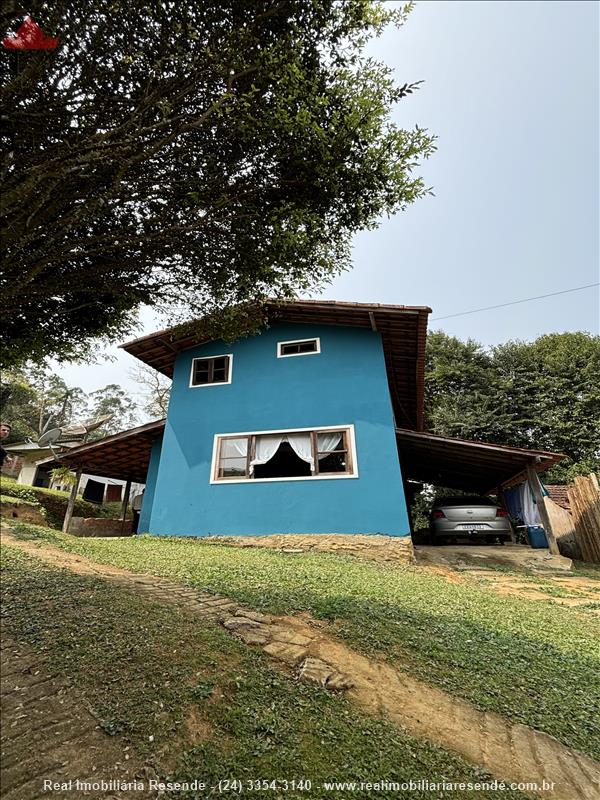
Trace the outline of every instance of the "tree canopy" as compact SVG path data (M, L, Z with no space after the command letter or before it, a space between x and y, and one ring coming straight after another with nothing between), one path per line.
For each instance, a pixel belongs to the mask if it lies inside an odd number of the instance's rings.
M81 388L68 386L63 379L47 369L21 369L13 368L5 371L0 389L0 418L11 425L11 432L7 442L21 442L28 439L35 441L45 432L53 428L68 426L109 414L113 415L112 419L91 433L89 439L95 439L127 429L138 422L136 400L118 385L110 384L101 389L86 394Z
M414 169L433 151L433 138L421 128L402 129L390 121L391 107L415 88L416 84L396 85L389 69L366 55L365 44L389 22L403 22L410 5L401 11L367 0L221 0L203 3L129 0L32 0L28 11L48 35L61 39L57 50L5 51L2 61L2 112L3 248L7 266L2 286L3 310L2 332L11 342L3 357L13 364L50 355L65 359L82 353L91 336L122 337L132 325L135 310L141 304L178 309L188 316L318 287L349 265L351 235L421 197L428 191ZM14 32L20 20L4 13L3 23Z
M438 434L560 452L569 456L548 474L548 481L567 482L577 475L600 470L600 337L581 332L547 334L532 342L512 341L487 350L474 340L463 342L440 331L429 333L427 348L426 386L426 428Z

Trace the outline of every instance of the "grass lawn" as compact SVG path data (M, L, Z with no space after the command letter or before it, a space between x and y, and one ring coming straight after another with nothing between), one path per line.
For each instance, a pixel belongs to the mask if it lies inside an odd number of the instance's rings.
M203 590L228 596L254 608L277 613L291 613L304 610L332 622L338 634L359 650L388 659L399 667L468 700L481 709L492 710L553 735L567 745L600 759L600 620L590 613L578 612L548 602L501 596L479 585L453 583L420 567L388 567L330 554L284 554L273 551L204 544L190 540L149 537L103 540L74 538L46 528L21 524L13 528L18 535L47 540L56 546L135 571L163 575Z
M52 568L8 545L3 552L2 588L3 600L3 628L6 634L36 650L59 673L74 682L110 734L124 738L135 755L153 766L159 776L180 780L199 779L211 784L224 779L311 780L309 792L262 791L267 797L332 797L319 785L325 780L428 780L479 781L486 775L448 752L411 737L389 723L359 714L345 699L311 685L298 684L272 668L264 654L240 644L220 628L183 611L178 613L102 580ZM477 799L498 797L494 792L465 790L460 797ZM408 797L407 793L380 791L377 797ZM431 798L431 792L411 792L410 797ZM505 792L503 798L524 798L519 792ZM176 797L191 800L198 795L178 793ZM434 797L449 798L457 795L440 791Z

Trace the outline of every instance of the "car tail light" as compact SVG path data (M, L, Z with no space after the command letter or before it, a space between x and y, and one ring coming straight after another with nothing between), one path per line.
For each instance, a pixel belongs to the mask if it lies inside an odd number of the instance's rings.
M509 512L503 509L499 508L496 511L496 517L507 517L509 516Z
M439 510L435 510L432 512L432 516L434 519L438 519L445 518L445 515L443 511Z

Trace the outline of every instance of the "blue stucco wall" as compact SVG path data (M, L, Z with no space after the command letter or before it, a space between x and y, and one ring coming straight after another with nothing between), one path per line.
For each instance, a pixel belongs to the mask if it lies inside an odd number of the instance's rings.
M150 521L154 499L157 478L162 446L162 434L153 442L143 497L138 526L138 532L143 533L148 532L150 527Z
M372 331L332 326L278 324L260 335L229 344L217 342L183 351L176 360L170 404L157 473L148 530L156 535L264 535L282 533L379 533L398 536L410 534L394 431L393 418L380 335ZM210 471L215 434L344 425L354 424L359 478L210 484ZM192 357L234 353L232 384L188 388ZM277 341L320 336L321 354L280 359L276 357Z

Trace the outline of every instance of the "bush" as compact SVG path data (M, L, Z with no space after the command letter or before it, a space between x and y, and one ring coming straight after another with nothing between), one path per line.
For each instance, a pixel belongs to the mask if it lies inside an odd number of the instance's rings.
M44 510L47 521L50 526L61 529L64 518L69 497L68 493L50 489L20 485L13 480L3 477L1 482L2 494L22 499L30 502L39 503ZM104 516L101 507L77 497L74 508L74 516L89 517L97 517Z

